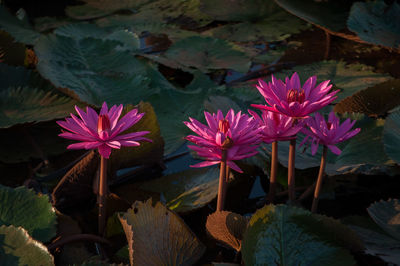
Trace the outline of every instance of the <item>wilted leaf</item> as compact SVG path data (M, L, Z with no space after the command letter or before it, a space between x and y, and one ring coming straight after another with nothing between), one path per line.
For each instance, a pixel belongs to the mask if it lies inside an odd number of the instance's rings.
M74 96L87 103L99 106L105 101L109 104L135 104L140 100L144 99L155 92L157 90L148 88L150 81L145 75L145 70L146 66L136 59L126 51L116 51L120 43L116 41L104 41L91 38L77 39L61 36L50 35L40 39L35 47L35 51L39 59L37 67L38 71L46 78L50 80L56 87L65 88Z
M9 13L4 5L0 5L0 29L4 30L10 34L14 37L16 41L27 44L33 45L41 35L37 32L28 24L14 16Z
M21 87L17 88L11 88L4 90L0 90L0 128L6 128L18 124L30 122L37 122L51 120L58 118L64 117L74 110L74 105L78 104L78 102L68 97L64 97L48 91L27 87Z
M212 201L217 195L218 190L219 170L215 167L210 168L192 169L169 175L143 183L140 187L141 189L149 191L157 192L162 194L166 201L166 206L170 209L176 212L186 212L195 210L204 206Z
M344 249L327 244L319 235L310 233L305 231L301 222L296 219L298 217L311 215L310 212L297 208L284 205L267 205L255 213L252 217L250 221L243 240L242 247L243 261L248 265L295 265L300 261L305 265L354 265L355 262L350 254Z
M127 237L129 248L130 261L131 265L144 265L148 266L157 265L192 265L203 255L205 248L202 244L179 217L174 213L170 211L159 202L153 208L151 199L145 202L135 202L131 208L120 219Z
M204 35L236 42L247 42L251 41L255 42L260 41L269 42L286 40L292 34L298 33L302 30L306 29L307 25L302 21L284 11L279 11L268 16L264 19L256 22L240 22L242 23L224 25L219 27L213 28L202 33Z
M387 117L384 128L383 133L383 137L384 147L385 151L388 156L399 164L400 164L400 145L399 147L400 141L400 110L399 110L392 113Z
M19 187L14 189L0 185L0 225L7 225L21 226L28 231L32 237L42 242L47 242L56 235L56 217L55 212L46 195L36 195L35 192L24 187Z
M400 241L400 201L397 199L390 199L387 201L382 201L376 202L367 208L367 210L372 219L386 232L391 236Z
M240 251L241 247L241 243L245 232L247 227L247 219L240 215L235 213L224 211L215 212L207 217L206 228L210 235L219 241L231 247L237 251Z
M400 49L400 22L399 18L400 10L400 4L394 1L387 5L384 0L374 0L376 1L362 2L355 2L352 7L350 13L347 23L348 28L359 36L363 40L367 42L392 48L396 48Z
M88 202L92 198L94 197L92 188L93 180L96 176L96 172L98 168L100 157L96 151L92 151L82 159L73 167L68 171L53 190L52 195L53 205L57 207L58 210L63 210L69 207L75 206L84 202Z
M241 72L246 72L250 66L250 61L242 49L234 44L224 40L208 37L193 36L178 41L172 45L164 54L165 57L188 67L193 67L205 72L212 69L232 69Z
M20 227L16 227L12 225L8 226L2 225L0 228L0 252L1 264L6 266L9 265L21 265L44 266L50 266L54 265L54 260L53 256L49 253L46 247L41 243L33 239L24 228Z
M362 113L366 114L370 116L381 116L385 115L388 111L399 105L400 105L400 79L393 79L387 81L365 89L361 90L350 96L342 100L334 106L334 111L340 113Z
M340 89L340 91L337 95L338 99L334 102L338 102L343 99L354 94L358 91L375 85L381 83L390 79L390 76L386 74L382 74L373 72L373 68L362 64L354 64L346 65L346 63L341 61L323 61L311 64L294 67L292 70L286 70L276 74L276 77L283 79L295 72L299 74L302 85L311 76L317 76L317 84L325 80L330 80L336 89Z

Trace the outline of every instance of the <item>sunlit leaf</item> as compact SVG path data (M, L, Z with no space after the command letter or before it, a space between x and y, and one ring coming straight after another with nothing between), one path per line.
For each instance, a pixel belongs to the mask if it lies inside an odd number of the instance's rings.
M36 239L43 242L47 242L56 235L56 217L55 212L46 195L36 195L35 192L24 187L19 187L14 189L0 185L0 225L7 225L21 226L28 231L31 236Z
M297 208L284 205L267 205L255 213L252 217L250 221L243 240L242 247L243 261L248 265L295 265L300 261L305 265L354 265L355 262L350 254L345 250L327 243L325 239L314 233L305 230L301 221L296 219L297 217L310 216L310 212Z
M144 265L148 266L157 265L192 265L201 257L205 250L203 244L198 240L194 234L176 214L165 207L159 202L153 207L151 199L145 202L135 202L131 208L120 219L128 241L130 260L131 265Z
M384 148L386 153L388 156L399 164L400 164L400 110L399 110L392 113L387 117L384 128L383 135Z
M400 79L393 79L387 81L365 89L361 90L354 94L342 100L334 106L334 111L340 113L347 113L345 112L354 113L362 113L366 114L370 116L381 116L385 115L388 111L399 105L400 105Z
M250 66L250 61L240 47L224 40L207 37L193 36L176 42L165 52L164 56L169 59L180 63L188 67L193 67L205 72L212 69L232 69L241 72L246 72Z
M127 52L119 51L115 49L120 43L116 41L104 41L91 38L87 38L79 40L61 36L51 35L40 39L35 47L35 51L39 59L37 67L38 71L46 78L50 80L56 87L65 88L74 96L88 103L99 106L105 101L109 104L136 104L141 100L156 92L155 89L149 90L148 88L150 80L145 76L144 65ZM142 71L139 75L138 71Z
M400 4L395 1L391 2L391 4L386 4L384 0L374 0L376 1L362 2L355 2L352 7L350 13L347 23L348 28L359 36L364 41L375 44L393 48L400 48L400 22L399 18L400 10Z
M40 33L36 32L30 25L20 20L16 17L10 14L6 9L4 5L0 5L0 29L4 30L10 34L14 37L16 41L27 44L34 45L37 40L40 36Z
M352 64L346 65L346 63L341 61L323 61L306 65L297 66L287 72L287 70L276 74L276 77L283 79L295 72L299 74L302 85L311 76L317 76L317 83L327 80L331 80L331 83L340 91L337 95L338 97L337 102L347 97L352 95L358 91L375 85L381 83L390 79L390 75L373 72L373 68L362 64Z
M139 187L144 190L157 192L162 194L166 201L166 206L172 210L179 213L184 212L192 211L202 207L209 203L216 198L218 190L219 171L217 167L210 168L192 169L177 173L161 177L161 178L146 182Z
M245 232L247 227L247 219L240 215L235 213L224 211L215 212L207 217L206 227L209 234L219 241L231 247L237 251L240 251L241 247L241 243Z
M387 201L383 201L376 202L367 208L367 210L372 219L386 232L395 239L400 240L400 201L397 199L390 199Z
M24 228L20 227L16 227L12 225L8 226L2 225L0 228L0 252L1 264L6 266L17 265L47 266L54 266L54 260L53 256L49 253L46 247L41 243L33 239Z

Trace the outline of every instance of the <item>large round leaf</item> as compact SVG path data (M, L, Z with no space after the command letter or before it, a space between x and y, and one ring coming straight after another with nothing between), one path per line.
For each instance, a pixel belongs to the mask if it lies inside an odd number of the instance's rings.
M135 202L132 207L120 217L120 220L126 235L128 242L130 261L131 265L192 265L201 257L206 249L180 217L173 212L169 210L158 201L153 208L151 199L145 202Z
M151 191L161 193L165 199L167 207L177 212L186 212L195 210L204 206L216 198L218 190L219 170L215 167L210 168L192 169L181 172L161 177L161 178L149 181L141 185L140 188L147 191Z
M400 164L400 110L397 110L389 115L386 120L385 126L384 127L383 138L384 146L386 153L388 156L399 164Z
M301 209L284 205L267 205L255 213L249 222L242 244L242 249L243 259L246 265L297 265L299 261L304 265L354 265L355 262L350 254L346 250L326 243L326 240L318 235L307 230L302 223L302 217L309 217L311 213ZM329 232L329 227L324 229Z
M367 210L372 219L385 231L391 236L400 241L400 203L399 199L390 199L387 201L382 201L376 202L367 208Z
M42 242L47 242L56 235L56 217L55 212L47 196L43 195L37 196L35 192L24 187L19 187L14 189L0 185L0 225L8 225L21 226L28 231L32 237Z
M330 61L323 61L306 65L298 66L295 67L291 70L285 70L275 75L279 78L283 79L295 72L299 74L302 85L311 76L317 76L317 83L327 80L331 80L331 83L338 89L340 89L340 93L337 94L338 98L336 101L337 102L347 97L352 95L358 91L385 81L389 80L390 76L386 74L382 74L373 72L373 68L362 64L351 64L347 66L345 62L332 60Z
M35 47L35 51L39 59L37 69L44 77L48 79L57 87L69 89L74 96L87 103L99 106L105 101L109 104L124 104L129 103L134 104L152 94L155 90L148 90L150 80L143 76L145 66L127 52L119 51L115 49L120 43L116 41L104 41L92 38L78 39L74 39L62 36L49 35L40 39Z
M46 247L41 243L31 238L28 233L24 228L20 227L8 226L2 225L0 228L0 255L1 265L8 266L22 265L39 266L50 266L54 265L54 260L53 256L49 253Z
M242 49L234 44L224 40L207 37L193 36L179 41L175 43L165 52L164 56L169 59L177 62L188 67L194 67L203 72L205 72L211 69L232 69L241 72L246 72L250 66L250 61Z
M393 0L390 5L386 4L384 0L376 0L374 1L353 3L347 23L349 29L354 32L363 40L367 42L392 48L400 49L400 22L399 18L400 10L400 4Z

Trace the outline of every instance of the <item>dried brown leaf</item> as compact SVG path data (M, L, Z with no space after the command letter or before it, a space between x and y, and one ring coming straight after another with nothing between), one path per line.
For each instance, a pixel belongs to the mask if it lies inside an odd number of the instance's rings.
M153 207L151 199L144 202L135 202L132 206L120 219L128 240L130 261L131 265L143 265L147 266L158 265L192 265L202 256L205 251L205 247L183 221L182 219L159 202Z
M247 227L247 219L244 217L238 214L226 211L219 211L221 212L216 212L208 216L206 224L207 231L216 239L221 242L231 247L237 251L240 251L241 247L241 242L243 238L244 233Z

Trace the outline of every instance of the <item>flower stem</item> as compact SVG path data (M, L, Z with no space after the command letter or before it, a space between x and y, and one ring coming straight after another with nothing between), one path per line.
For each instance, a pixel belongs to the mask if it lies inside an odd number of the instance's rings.
M317 182L314 193L314 197L311 210L314 214L317 211L319 198L320 193L323 181L324 173L326 164L327 150L327 146L324 145L323 148L323 154L321 158L321 160L319 172Z
M68 244L72 242L85 241L90 241L111 245L111 243L106 239L95 235L87 234L75 234L77 235L64 236L58 239L54 242L48 245L47 247L50 252L51 252L60 247L66 244Z
M100 174L99 186L98 203L98 233L101 237L104 233L106 222L106 208L107 186L107 159L102 156L101 155Z
M272 146L271 165L270 180L270 184L268 196L268 201L271 205L273 202L275 197L276 189L276 179L278 163L278 143L279 142L276 141L272 142Z
M296 138L294 138L290 140L289 150L288 167L288 183L289 199L292 203L295 199L295 154L296 142Z
M224 207L224 204L226 192L227 168L226 160L227 158L227 151L226 149L222 149L221 162L220 167L219 186L218 192L217 207L216 211L222 211Z

